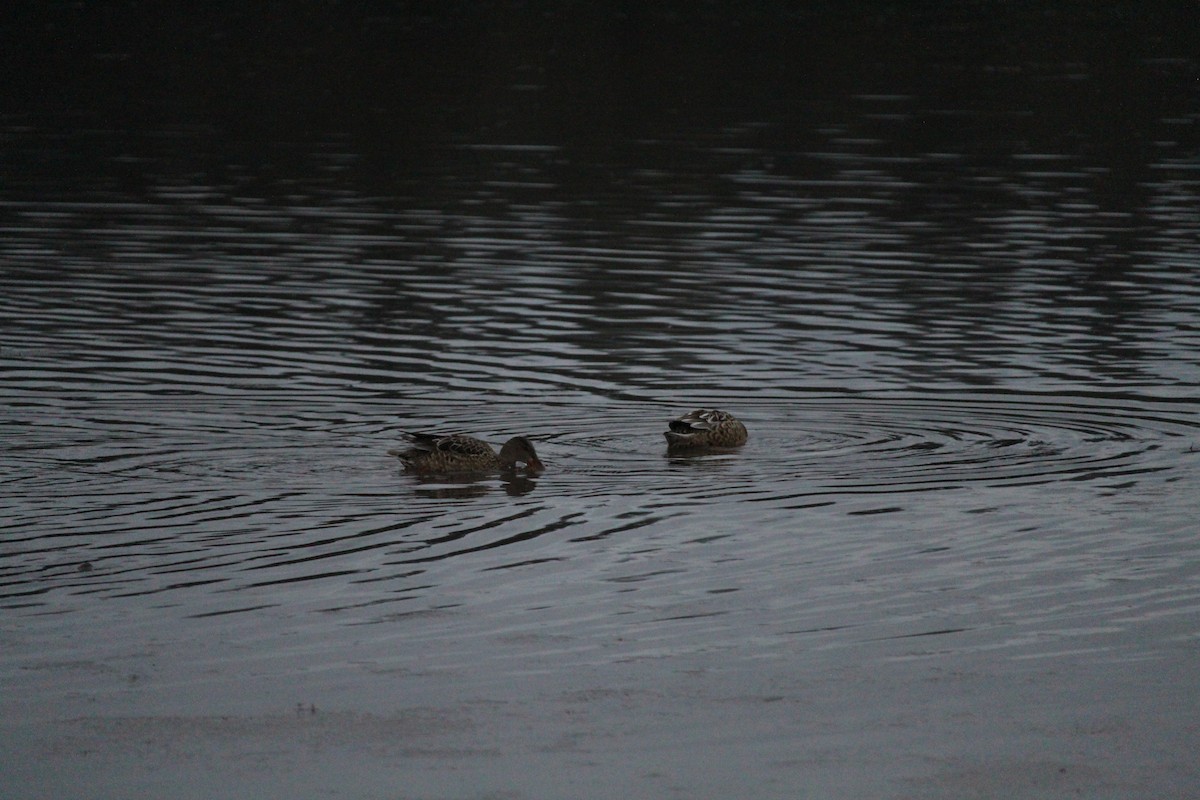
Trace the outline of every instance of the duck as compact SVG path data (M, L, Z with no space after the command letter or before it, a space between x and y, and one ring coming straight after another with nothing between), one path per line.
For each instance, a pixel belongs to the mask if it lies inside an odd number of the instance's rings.
M730 448L742 446L748 440L748 433L745 425L728 412L715 409L697 409L669 422L669 430L664 433L670 451L705 448Z
M388 451L390 455L398 456L407 471L425 474L479 472L498 470L515 470L518 462L523 462L528 472L540 472L545 469L530 440L524 436L514 436L501 447L499 454L485 441L465 434L451 434L447 435L415 432L402 432L409 445L405 448Z

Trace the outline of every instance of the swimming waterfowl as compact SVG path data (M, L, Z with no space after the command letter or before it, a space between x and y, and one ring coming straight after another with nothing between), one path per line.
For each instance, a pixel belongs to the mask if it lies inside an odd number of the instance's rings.
M670 450L678 450L704 448L729 448L741 446L747 441L748 435L745 426L730 413L714 409L698 409L669 422L670 429L664 433Z
M508 470L515 469L518 462L523 462L528 470L542 471L545 467L538 458L531 442L525 436L517 436L504 443L498 455L489 444L477 438L461 434L444 435L423 433L404 432L409 445L406 449L389 451L389 454L396 455L407 470L420 473L448 473L479 472L499 469Z

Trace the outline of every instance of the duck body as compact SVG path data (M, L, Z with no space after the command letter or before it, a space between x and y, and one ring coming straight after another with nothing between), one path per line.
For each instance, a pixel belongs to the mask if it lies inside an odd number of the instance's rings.
M742 446L749 439L746 427L730 413L714 409L698 409L669 422L669 430L664 433L670 451L709 448L732 448Z
M517 462L523 462L528 470L540 471L545 468L538 458L531 442L524 436L514 437L504 444L499 454L485 441L463 434L451 434L447 435L412 432L405 432L404 436L408 443L406 448L388 452L399 458L406 470L424 474L482 472L504 469L511 470L516 468Z

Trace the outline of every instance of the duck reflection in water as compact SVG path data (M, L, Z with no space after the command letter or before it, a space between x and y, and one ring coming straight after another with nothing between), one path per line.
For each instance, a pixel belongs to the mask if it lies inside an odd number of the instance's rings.
M451 475L421 474L414 475L418 483L414 493L420 496L432 499L468 499L482 497L494 490L493 476L484 473ZM501 483L506 494L513 496L521 496L531 492L537 487L537 480L533 477L517 472L505 472L500 475Z
M485 475L469 476L443 476L415 474L417 485L414 491L416 495L430 499L445 500L478 498L487 495L492 488L490 479Z

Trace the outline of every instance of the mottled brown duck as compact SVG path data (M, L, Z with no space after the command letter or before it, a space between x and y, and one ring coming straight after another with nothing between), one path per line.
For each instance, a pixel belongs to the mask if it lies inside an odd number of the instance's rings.
M741 446L747 441L748 435L746 427L730 413L713 409L698 409L669 422L669 430L664 433L670 451L710 448L732 448Z

